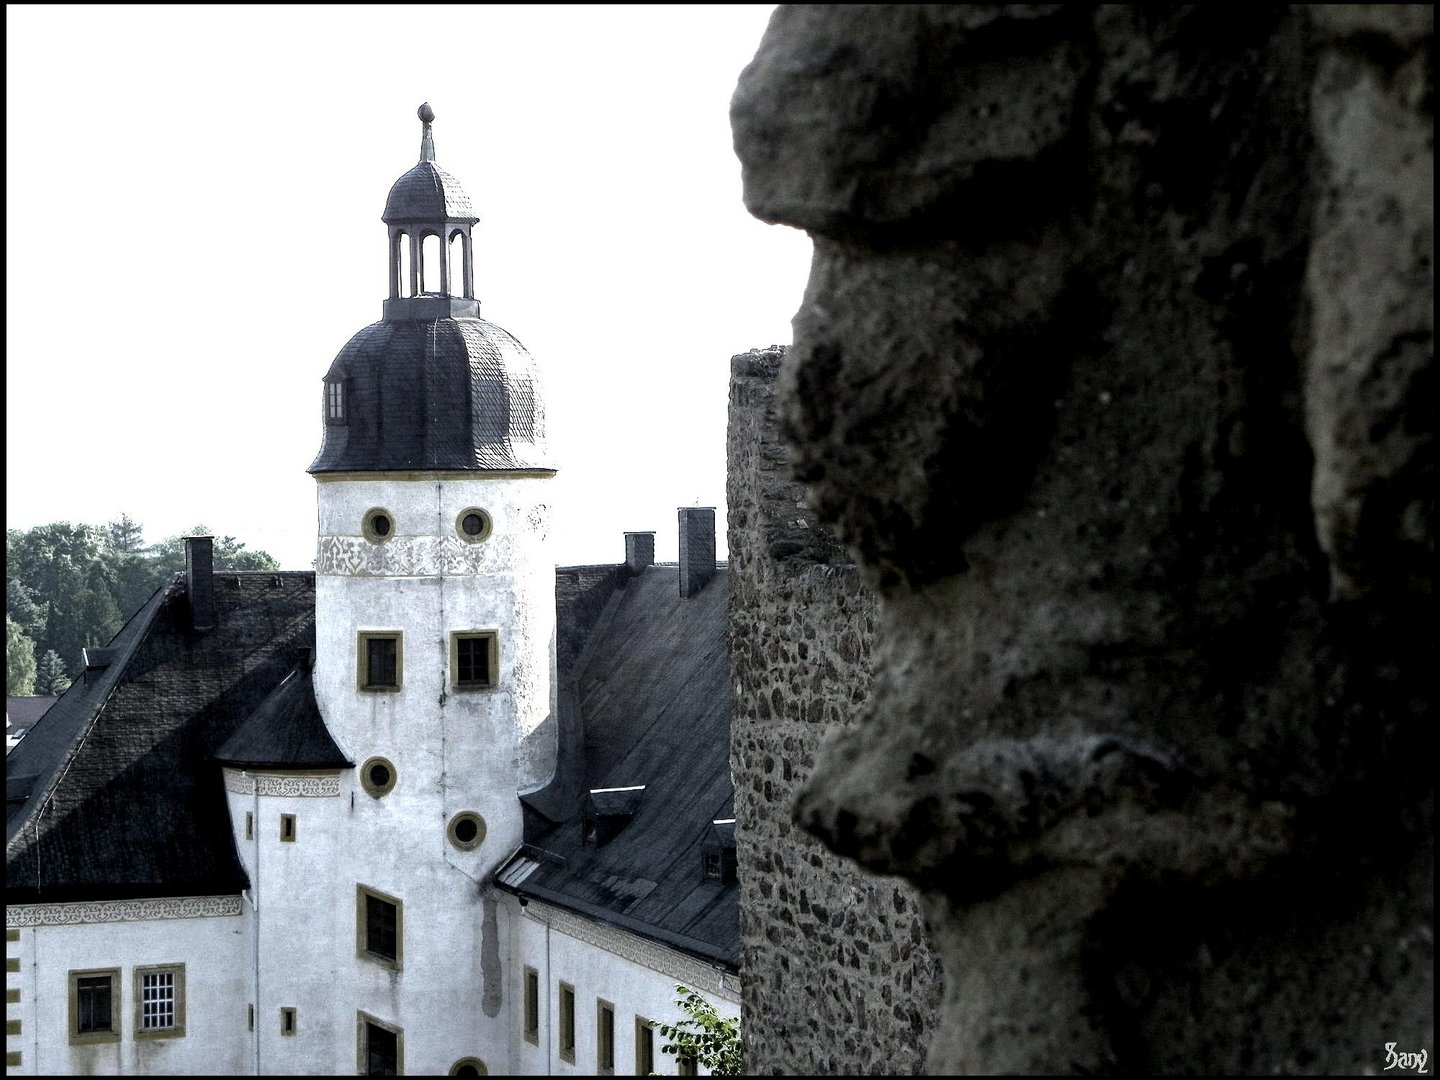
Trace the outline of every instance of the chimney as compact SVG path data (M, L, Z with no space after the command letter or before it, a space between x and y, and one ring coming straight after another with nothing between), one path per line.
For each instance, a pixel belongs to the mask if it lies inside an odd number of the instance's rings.
M678 509L679 533L679 592L681 597L690 597L699 593L709 579L714 575L716 564L715 514L714 507L683 507Z
M210 630L214 624L213 579L213 536L191 536L185 538L186 552L186 589L190 604L192 628L198 631Z
M648 532L625 532L625 565L631 573L638 573L654 563L654 531Z

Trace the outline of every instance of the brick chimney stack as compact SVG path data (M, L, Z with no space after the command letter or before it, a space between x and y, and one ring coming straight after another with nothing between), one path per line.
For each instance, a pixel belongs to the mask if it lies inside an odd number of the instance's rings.
M654 531L647 532L625 532L625 565L631 573L638 573L654 563Z
M186 590L190 605L192 628L198 631L210 630L214 624L213 579L213 536L191 536L185 538L186 556Z
M698 594L715 572L716 563L715 511L713 507L683 507L678 509L679 533L679 592L682 597L690 597Z

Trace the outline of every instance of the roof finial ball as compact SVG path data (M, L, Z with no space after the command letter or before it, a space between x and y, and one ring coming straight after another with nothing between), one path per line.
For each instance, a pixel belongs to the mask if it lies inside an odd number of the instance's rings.
M433 162L435 158L433 139L430 125L435 115L433 110L426 101L417 110L417 115L423 124L422 143L419 162Z

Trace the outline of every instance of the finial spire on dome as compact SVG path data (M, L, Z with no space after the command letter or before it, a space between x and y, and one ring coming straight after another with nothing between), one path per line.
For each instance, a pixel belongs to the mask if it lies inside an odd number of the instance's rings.
M431 124L435 116L433 109L425 101L416 112L423 125L422 141L419 162L435 162L435 156Z

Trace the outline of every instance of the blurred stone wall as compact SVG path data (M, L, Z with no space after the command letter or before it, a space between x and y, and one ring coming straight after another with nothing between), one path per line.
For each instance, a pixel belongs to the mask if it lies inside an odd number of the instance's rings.
M731 105L748 209L759 218L807 229L816 251L775 401L784 450L753 419L758 356L736 359L730 435L737 689L735 747L746 962L746 1063L753 1071L892 1071L827 1021L826 986L857 991L848 954L877 933L858 913L898 876L913 884L944 970L944 997L932 1028L929 984L911 987L930 1072L1384 1072L1388 1053L1433 1052L1434 488L1432 9L1418 6L804 5L779 7ZM816 853L782 821L784 766L801 786L793 820L880 876L832 946L797 931L792 863ZM873 601L842 613L836 556L819 524L855 557ZM804 508L744 500L781 461L804 486ZM872 669L868 685L829 652L862 626ZM781 980L784 958L807 965L804 986ZM840 722L821 747L810 717Z

